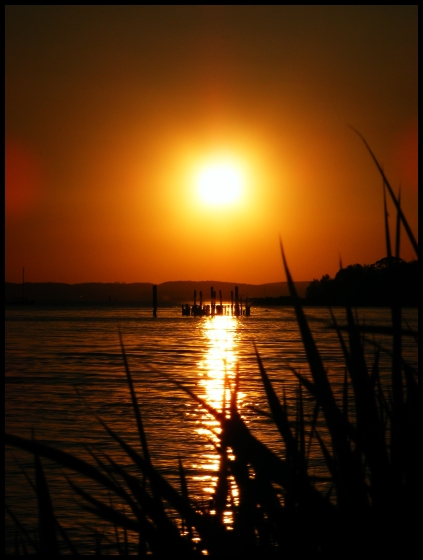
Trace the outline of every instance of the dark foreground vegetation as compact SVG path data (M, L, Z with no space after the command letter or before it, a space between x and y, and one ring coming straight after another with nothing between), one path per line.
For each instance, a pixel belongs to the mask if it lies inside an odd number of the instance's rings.
M35 552L44 558L59 553L59 540L69 553L77 552L55 516L41 458L54 460L65 469L98 482L114 499L104 500L69 481L76 495L82 499L84 506L116 529L116 538L107 551L122 554L127 554L127 534L137 534L139 556L151 554L167 558L187 558L202 555L204 550L216 557L299 558L383 556L407 558L415 556L419 540L418 514L420 502L418 491L421 473L418 467L418 373L404 361L401 349L403 336L417 337L417 333L404 332L401 319L401 305L395 293L396 276L391 261L390 239L387 233L387 266L391 273L392 346L390 379L387 384L381 381L378 356L385 350L374 342L374 358L367 364L363 349L363 334L350 305L346 305L346 330L332 322L345 358L345 376L342 396L335 395L305 316L287 265L282 247L282 257L309 366L309 373L292 371L299 382L295 407L282 395L277 395L256 349L258 369L269 404L269 414L279 431L283 458L279 457L253 436L237 410L238 378L230 386L232 397L219 413L175 379L175 383L220 422L220 464L212 511L191 500L182 460L179 459L180 484L176 488L170 485L152 463L136 394L122 343L122 354L140 440L139 449L130 447L99 418L105 429L127 454L126 463L136 467L138 474L107 456L93 452L93 461L89 463L62 451L15 435L6 435L6 444L28 451L35 456L35 488L39 506L39 531L36 539L32 538L7 507L7 512L16 522L16 553ZM417 253L417 245L395 196L379 165L368 147L397 209L397 239L403 226ZM324 486L309 467L311 445L316 445L328 473ZM223 521L224 510L233 511L233 524L230 529ZM239 490L237 500L231 498L231 479ZM103 553L99 540L93 532L93 549ZM309 418L305 406L306 397L313 402Z

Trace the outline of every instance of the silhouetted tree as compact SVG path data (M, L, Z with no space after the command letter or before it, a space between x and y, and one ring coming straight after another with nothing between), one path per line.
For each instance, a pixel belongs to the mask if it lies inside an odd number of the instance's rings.
M311 305L343 305L347 303L357 306L383 306L390 305L393 290L402 306L416 306L418 295L418 260L407 262L397 257L386 257L371 265L354 264L340 269L332 280L326 273L320 280L314 279L306 289L305 303Z

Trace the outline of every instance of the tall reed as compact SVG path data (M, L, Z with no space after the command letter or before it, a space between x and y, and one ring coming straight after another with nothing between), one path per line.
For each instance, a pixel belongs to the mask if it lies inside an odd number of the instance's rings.
M17 526L16 552L35 552L43 556L59 553L59 543L71 554L78 552L55 515L41 458L46 458L99 484L112 498L109 502L68 479L71 488L83 501L84 507L115 528L114 550L120 554L128 554L128 533L137 535L139 556L150 554L188 558L208 553L215 556L236 555L263 557L325 557L330 555L399 553L406 556L412 552L417 542L417 522L419 475L417 442L418 374L404 359L402 352L402 319L395 289L395 259L391 261L392 298L391 305L392 366L389 386L382 385L379 365L380 347L376 345L372 362L366 361L363 345L365 333L356 320L350 306L346 305L346 327L339 326L332 313L332 323L345 359L345 373L342 402L337 399L296 291L281 241L281 255L311 375L291 370L298 380L296 412L285 397L278 397L256 347L257 364L273 421L280 434L282 458L267 447L250 432L237 407L238 375L230 388L230 402L219 412L176 379L170 379L219 423L221 429L218 451L220 457L213 512L190 498L182 459L178 457L180 482L179 488L173 487L153 464L132 377L121 338L122 356L140 441L139 449L130 446L99 417L99 422L126 454L128 463L137 468L137 473L107 455L92 452L92 463L32 439L6 434L6 443L33 454L35 462L35 490L38 502L39 531L36 539L32 538L10 508L5 508ZM377 167L397 210L395 256L399 258L399 238L402 225L417 254L417 243L383 170L365 141L360 135ZM310 447L317 444L327 470L329 483L321 487L310 467ZM386 246L388 259L392 257L385 201ZM312 418L307 418L304 407L305 396L313 400ZM233 526L224 523L224 511L229 508L233 511ZM93 536L96 552L102 553L101 534ZM230 489L234 480L239 500L234 504Z

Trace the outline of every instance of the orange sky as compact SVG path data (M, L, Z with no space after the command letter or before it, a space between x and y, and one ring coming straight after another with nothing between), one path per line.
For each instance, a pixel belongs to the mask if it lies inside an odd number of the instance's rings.
M285 280L278 243L281 236L292 275L298 282L337 273L340 255L344 264L370 264L385 256L382 181L363 144L347 125L352 125L364 135L396 191L401 186L403 209L417 237L417 6L311 7L285 7L6 6L6 281L20 282L23 265L28 282L162 282L170 280L216 280L259 284ZM207 207L199 198L193 174L210 160L221 154L241 167L245 176L244 194L235 206ZM403 234L402 258L416 258ZM395 212L390 204L391 222L395 223Z

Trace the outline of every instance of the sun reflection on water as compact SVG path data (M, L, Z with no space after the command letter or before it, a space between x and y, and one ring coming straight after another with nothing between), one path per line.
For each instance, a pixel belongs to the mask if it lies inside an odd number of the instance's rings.
M202 389L203 396L207 401L211 405L217 410L221 411L230 398L230 388L235 379L238 356L237 339L237 320L235 317L222 315L209 318L202 322L201 326L205 337L207 341L207 348L204 356L199 365L200 380L199 384Z
M198 387L198 394L219 412L224 412L228 417L231 394L235 383L237 372L239 353L238 341L239 333L238 318L227 315L207 317L201 320L199 327L202 331L205 342L204 354L198 365L199 376ZM211 513L215 512L213 498L216 488L220 463L219 444L220 425L218 421L200 407L198 407L197 412L199 416L197 431L199 435L208 439L209 443L201 457L200 463L195 466L199 473L195 478L200 484ZM237 490L233 480L228 476L230 486L229 501L235 505L238 501ZM228 510L223 513L223 522L229 526L233 523L232 511ZM237 404L240 409L246 396L241 392L237 392ZM232 452L228 448L228 458L233 459Z

